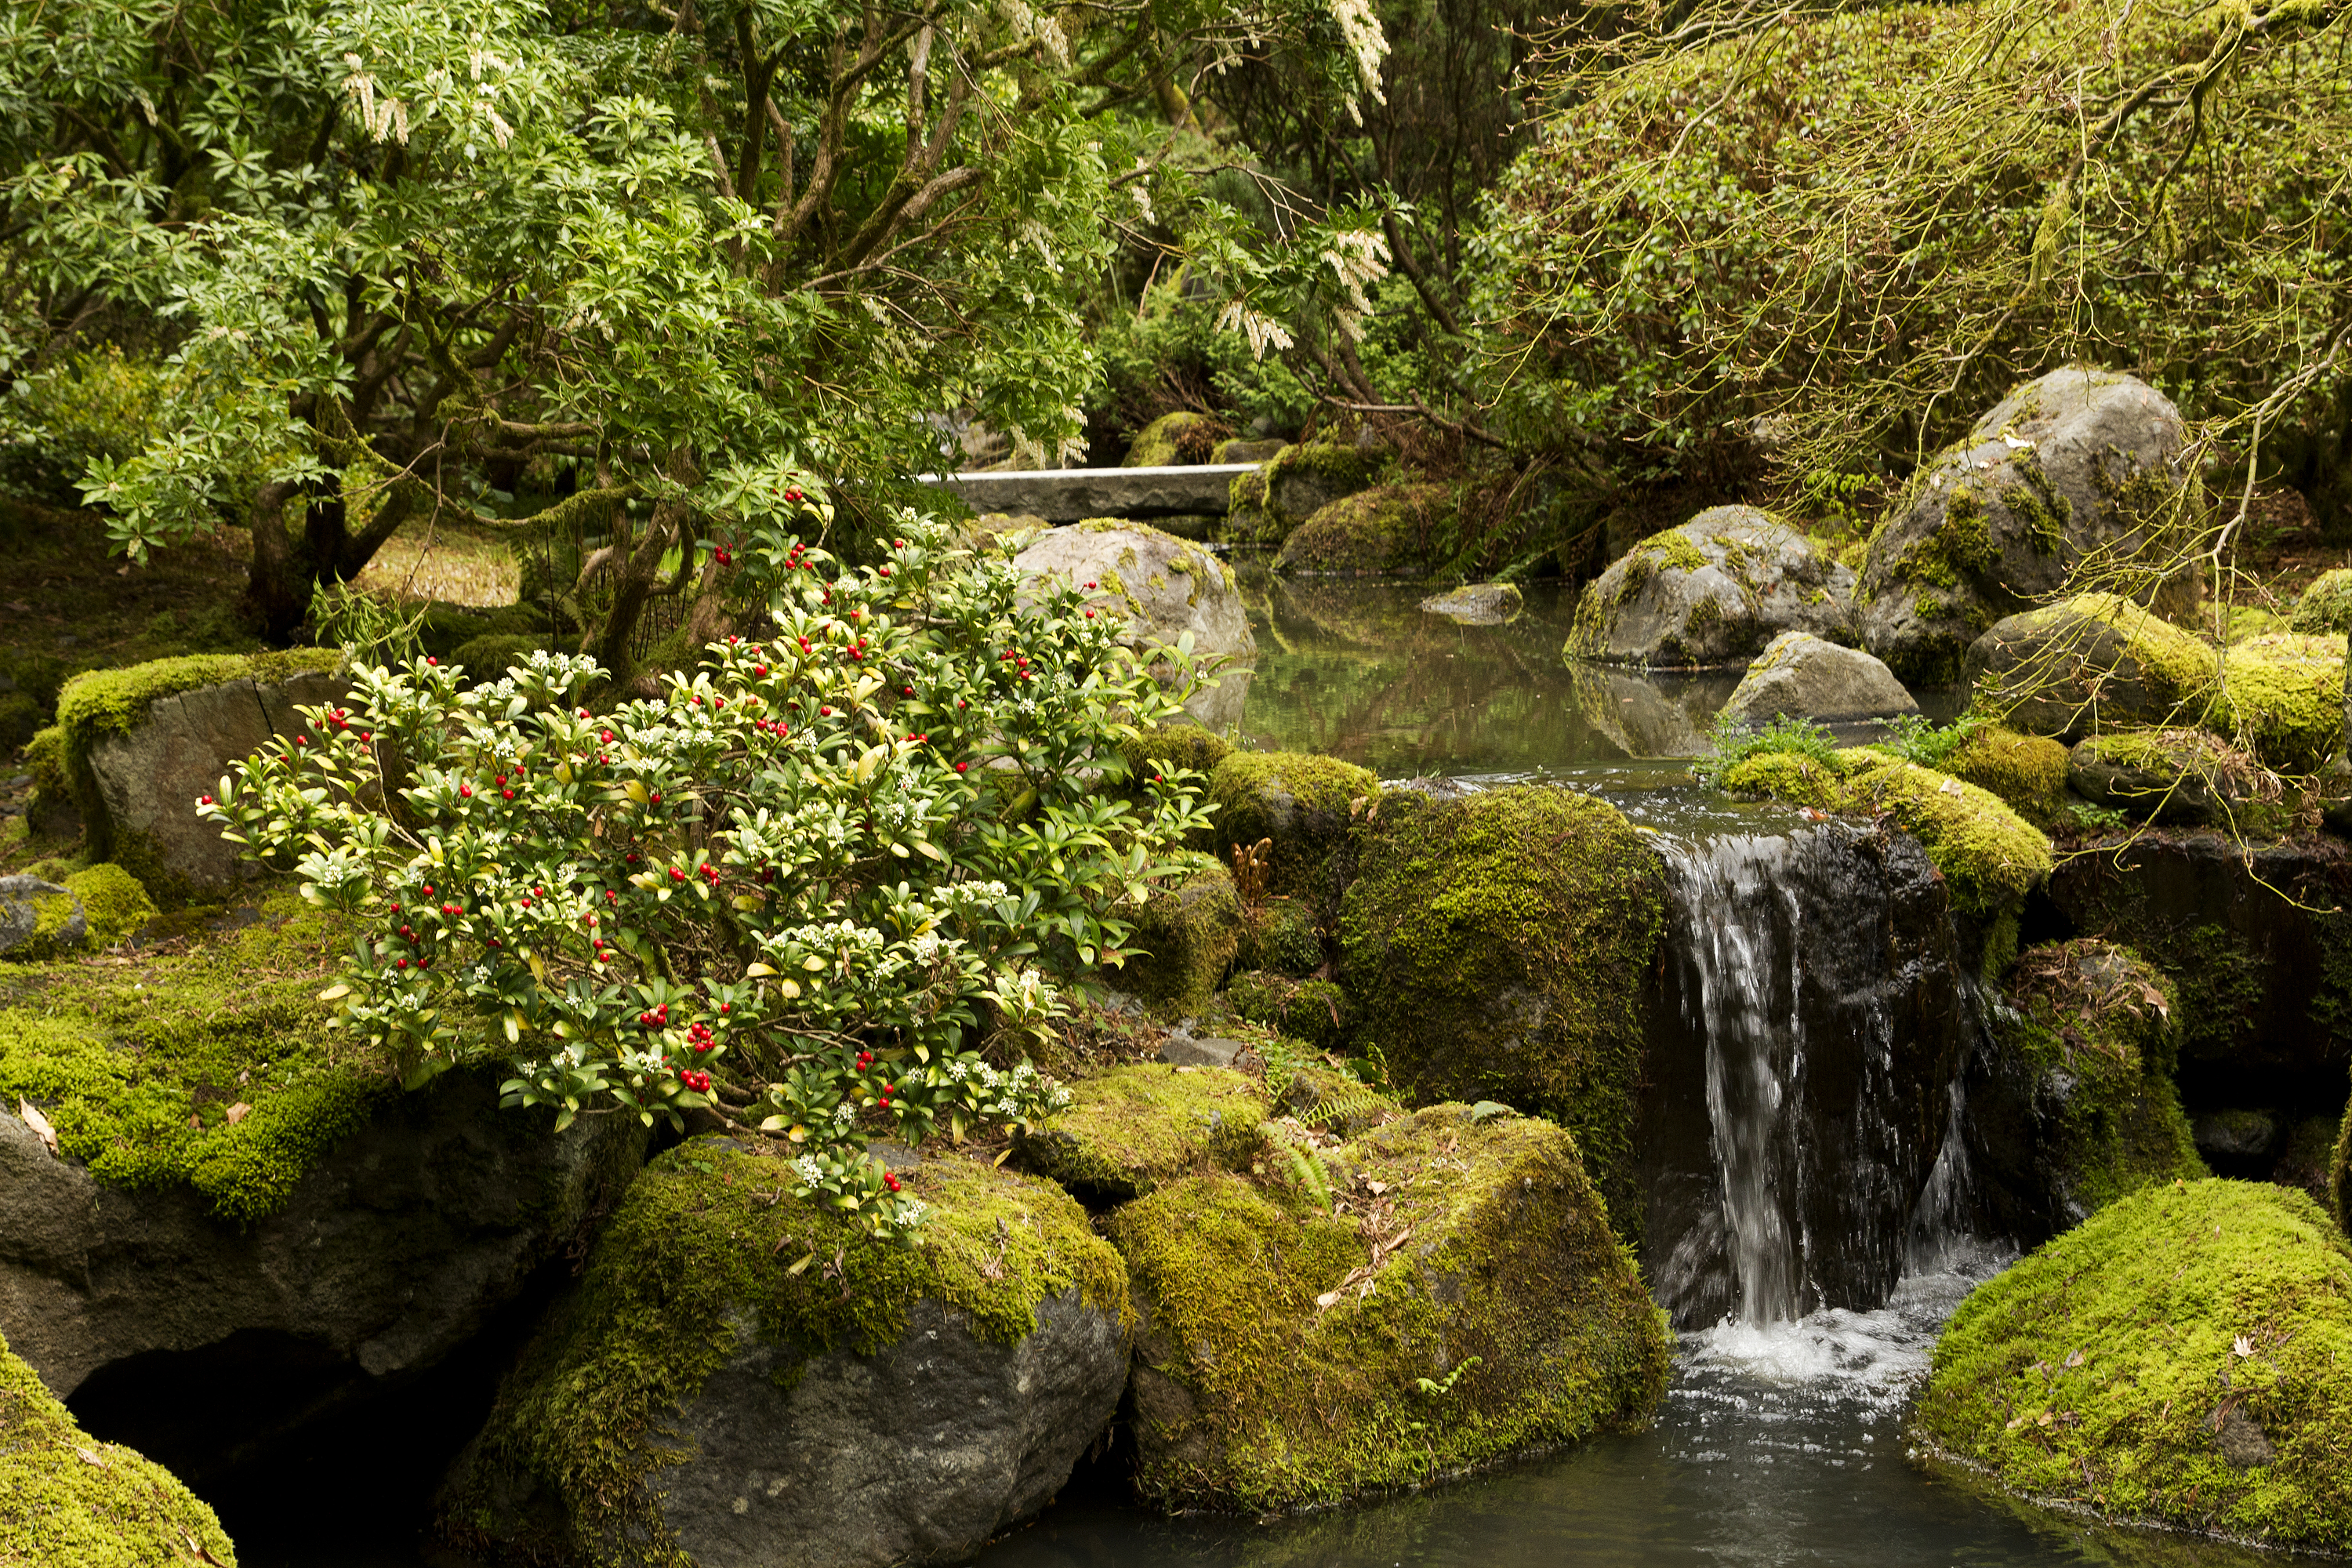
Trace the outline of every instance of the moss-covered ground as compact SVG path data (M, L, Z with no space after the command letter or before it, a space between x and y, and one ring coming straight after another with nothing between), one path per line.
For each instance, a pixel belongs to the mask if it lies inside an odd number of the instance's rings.
M211 1510L168 1471L129 1447L96 1441L84 1435L68 1410L0 1338L0 1564L11 1568L158 1568L183 1564L236 1568L235 1550Z
M1360 1008L1355 1033L1367 1050L1378 1048L1398 1084L1418 1100L1496 1100L1556 1117L1570 1129L1622 1235L1639 1235L1638 1204L1632 1175L1633 1117L1643 1047L1637 998L1663 927L1664 879L1660 860L1616 808L1571 790L1523 784L1443 803L1402 791L1387 795L1360 840L1357 872L1340 912L1343 976Z
M1197 854L1177 867L1133 914L1134 929L1126 945L1133 952L1112 975L1112 984L1132 992L1171 1017L1204 1012L1233 961L1241 941L1243 912L1231 871L1213 857Z
M1999 797L2028 823L2047 829L2059 816L2067 783L2068 751L2062 742L2045 738L2025 736L1999 726L1988 726L1976 731L1944 758L1943 770Z
M1144 1063L1110 1068L1073 1085L1071 1105L1015 1136L1019 1156L1030 1169L1088 1197L1127 1199L1152 1190L1181 1175L1210 1169L1245 1170L1265 1156L1266 1102L1261 1084L1242 1073L1223 1068Z
M396 1088L388 1069L357 1041L328 1027L331 1010L316 998L349 944L342 928L285 893L252 910L222 919L251 922L217 933L193 919L191 936L131 956L70 956L31 964L0 963L0 1101L29 1100L54 1125L62 1155L86 1163L96 1180L130 1189L187 1184L222 1217L248 1223L281 1207L310 1164L364 1122L373 1104Z
M1670 1341L1627 1253L1614 1237L1569 1134L1549 1122L1458 1105L1434 1106L1331 1150L1294 1149L1299 1180L1213 1175L1181 1181L1115 1213L1108 1228L1129 1266L1146 1321L1136 1393L1142 1492L1158 1505L1265 1510L1337 1503L1385 1489L1417 1485L1527 1450L1646 1425L1664 1392Z
M517 1550L587 1555L598 1561L672 1564L683 1562L637 1483L666 1455L659 1424L740 1349L739 1323L808 1358L836 1347L868 1355L899 1339L914 1301L926 1298L965 1313L976 1336L1010 1345L1033 1331L1039 1302L1075 1289L1087 1304L1126 1320L1129 1312L1126 1270L1074 1200L1052 1184L951 1155L900 1169L907 1192L932 1206L911 1245L873 1237L855 1219L788 1195L796 1177L785 1161L717 1140L694 1140L655 1159L631 1187L591 1255L578 1289L541 1329L490 1416L469 1491L448 1501L445 1523L497 1533L515 1526L488 1499L533 1491L560 1500L567 1523L537 1539L509 1539Z
M2109 1519L2152 1521L2287 1547L2342 1551L2352 1538L2352 1244L2305 1194L2280 1187L2212 1179L2150 1187L2115 1203L1972 1292L1944 1331L1914 1425L1930 1461L1958 1464L2022 1497L2086 1509Z

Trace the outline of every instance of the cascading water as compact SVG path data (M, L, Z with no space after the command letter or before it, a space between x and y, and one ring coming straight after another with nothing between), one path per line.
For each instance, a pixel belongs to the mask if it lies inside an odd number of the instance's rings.
M1957 1086L1975 1030L1975 1001L1941 884L1914 841L1833 822L1780 836L1729 835L1665 847L1673 910L1667 960L1652 1011L1651 1085L1643 1118L1650 1161L1646 1259L1655 1289L1679 1326L1787 1321L1823 1308L1877 1309L1957 1208Z

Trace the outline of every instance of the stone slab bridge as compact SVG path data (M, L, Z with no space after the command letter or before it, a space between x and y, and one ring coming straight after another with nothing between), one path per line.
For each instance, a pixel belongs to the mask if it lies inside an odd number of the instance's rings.
M1004 471L993 470L918 476L919 482L953 493L979 513L1031 514L1058 524L1094 517L1148 518L1220 517L1227 511L1232 479L1260 467L1255 464L1208 464L1185 466Z

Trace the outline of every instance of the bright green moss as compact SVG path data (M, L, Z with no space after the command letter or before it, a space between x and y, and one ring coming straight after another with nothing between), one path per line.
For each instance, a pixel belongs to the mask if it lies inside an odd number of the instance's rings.
M2343 711L2347 646L2345 637L2273 634L2231 646L2222 658L2222 689L2213 719L2215 729L2241 737L2263 764L2285 773L2315 774L2343 744Z
M2329 1165L2326 1182L2330 1209L2340 1228L2352 1230L2352 1109L2347 1109L2340 1122Z
M1216 733L1194 724L1177 723L1144 731L1121 744L1121 753L1132 779L1147 779L1171 768L1209 774L1234 750L1230 742Z
M69 768L66 752L65 732L61 727L53 725L37 731L24 748L23 761L37 792L59 799L69 796L71 789Z
M1982 788L2001 799L2027 821L2041 826L2055 817L2066 786L2069 752L2063 743L2047 738L2024 736L2007 729L1995 726L1976 731L1945 758L1945 770L1963 782Z
M2248 754L2209 731L2173 729L2114 731L2086 739L2073 749L2072 778L2080 792L2137 820L2221 826L2247 834L2283 831L2290 826L2293 813L2281 781Z
M1124 468L1161 467L1208 461L1225 429L1213 416L1195 411L1178 410L1153 420L1137 435L1121 462Z
M390 1075L327 1027L331 1011L314 996L347 943L341 928L287 896L264 906L260 921L192 954L105 967L69 962L0 969L0 1100L26 1099L41 1107L58 1131L61 1151L107 1184L135 1189L185 1184L205 1196L216 1215L246 1224L277 1211L314 1161L363 1124L376 1101L394 1091Z
M62 884L81 904L88 930L86 944L94 950L111 947L157 918L158 909L138 879L118 865L101 864L67 877Z
M89 671L67 681L58 697L58 718L70 755L82 756L105 734L129 732L142 721L148 708L160 698L247 677L262 682L278 681L301 671L333 669L340 662L340 653L331 649L299 648L258 655L191 655L116 669Z
M1642 1221L1633 1168L1632 1125L1644 1039L1636 1000L1663 929L1664 878L1660 860L1615 807L1570 789L1522 784L1440 803L1404 792L1389 795L1360 844L1358 874L1347 890L1339 919L1344 979L1359 1007L1357 1037L1381 1049L1397 1083L1417 1099L1496 1100L1558 1118L1573 1132L1621 1235L1638 1238Z
M128 1447L94 1441L80 1430L73 1416L0 1338L0 1563L35 1568L145 1568L201 1562L235 1568L235 1549L213 1512L166 1469Z
M1230 870L1211 857L1195 857L1164 886L1154 890L1133 917L1135 928L1127 943L1131 954L1117 973L1117 983L1170 1016L1196 1015L1205 1010L1234 959L1240 943L1242 911Z
M2025 1498L2089 1508L2105 1517L2227 1534L2274 1546L2340 1550L2352 1544L2352 1247L2304 1194L2267 1184L2210 1180L2150 1187L2116 1202L1970 1294L1937 1343L1930 1382L1916 1408L1916 1432L1932 1460L1958 1464Z
M1417 575L1427 571L1436 542L1434 535L1452 489L1442 484L1415 483L1381 486L1356 492L1319 509L1286 536L1276 563L1276 570Z
M1218 852L1271 838L1274 844L1268 879L1269 891L1310 898L1323 891L1324 869L1330 855L1345 842L1353 816L1381 797L1378 777L1365 768L1326 756L1287 752L1236 752L1217 765L1207 795L1218 811L1208 834Z
M1192 1177L1118 1211L1108 1223L1147 1318L1134 1388L1139 1489L1158 1506L1267 1510L1338 1503L1387 1489L1416 1485L1528 1451L1646 1425L1664 1393L1669 1340L1564 1131L1544 1121L1442 1104L1383 1125L1338 1151L1322 1178L1349 1197L1349 1214L1335 1218L1306 1186L1224 1176Z
M1995 1033L2000 1046L2039 1082L2042 1119L2042 1170L2062 1213L2088 1215L2146 1185L2210 1174L2199 1154L2170 1075L2178 1053L2172 991L2159 973L2136 953L2092 937L2033 950L2020 956L2011 1010L2000 1016Z
M2053 863L2049 838L1990 791L1866 747L1839 751L1830 763L1784 753L1768 753L1741 763L1724 773L1723 787L1738 795L1764 795L1821 809L1885 814L1918 840L1948 885L1956 910L1990 920L2047 878Z
M963 1313L974 1336L1008 1346L1034 1332L1039 1303L1074 1289L1086 1304L1126 1321L1129 1314L1127 1278L1116 1253L1091 1230L1085 1210L1053 1184L957 1157L931 1159L899 1173L907 1191L931 1207L910 1246L872 1237L856 1219L788 1195L796 1178L779 1158L743 1152L720 1140L694 1140L655 1159L631 1186L592 1253L578 1289L541 1329L501 1394L480 1438L480 1459L446 1507L448 1519L496 1533L519 1554L609 1564L687 1564L640 1483L650 1469L677 1457L659 1426L754 1334L806 1360L835 1348L870 1356L903 1337L914 1302L924 1298ZM493 1501L534 1494L550 1508L502 1520Z
M2324 573L2306 588L2297 601L2285 629L2304 635L2333 635L2340 639L2352 631L2352 568L2336 568Z
M1254 1079L1228 1068L1176 1067L1154 1063L1115 1068L1071 1086L1071 1105L1018 1135L1015 1145L1029 1168L1090 1197L1128 1199L1153 1190L1183 1174L1212 1169L1244 1170L1265 1154L1265 1093Z
M1981 676L1970 700L1977 710L2028 732L2078 735L2105 722L2201 722L2211 702L2217 670L2217 653L2203 640L2116 595L2092 593L2003 620L2003 640L2024 652L2013 664Z

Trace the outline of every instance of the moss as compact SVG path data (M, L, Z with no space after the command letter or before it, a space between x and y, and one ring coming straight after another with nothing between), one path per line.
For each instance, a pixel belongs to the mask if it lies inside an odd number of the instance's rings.
M1216 445L1228 433L1223 426L1210 415L1181 409L1153 420L1134 438L1121 464L1128 468L1160 467L1207 462L1212 458Z
M1989 515L1982 499L1967 484L1957 485L1947 503L1943 521L1934 531L1919 538L1893 567L1894 574L1904 581L1947 590L1958 589L1974 577L1995 569L2000 555L1991 536Z
M2044 827L2056 818L2065 791L2069 753L2063 742L2040 737L2028 737L1997 725L1976 731L1945 758L1946 769L1951 775L1997 795L2027 821Z
M1235 962L1238 968L1265 970L1294 977L1303 977L1324 964L1325 956L1314 909L1305 901L1285 897L1267 899L1255 909L1245 909L1242 940Z
M1286 1038L1301 1041L1317 1051L1337 1051L1344 1042L1353 1009L1344 991L1332 982L1321 980L1295 981L1277 974L1252 972L1235 975L1227 992L1227 1005L1241 1018L1273 1029Z
M2336 568L2324 573L2299 595L2285 629L2304 635L2332 635L2340 638L2352 632L2352 568Z
M27 1100L42 1108L57 1130L62 1154L87 1163L93 1178L126 1189L189 1184L221 1217L246 1224L279 1209L310 1165L364 1122L373 1104L394 1091L390 1074L328 1028L331 1014L314 994L348 943L342 929L287 895L266 905L255 922L186 956L154 958L134 966L0 965L0 1100Z
M1339 1149L1326 1178L1349 1200L1338 1217L1304 1191L1229 1176L1193 1177L1118 1211L1108 1223L1147 1317L1135 1387L1139 1490L1159 1506L1272 1510L1337 1503L1390 1488L1417 1485L1526 1451L1646 1425L1662 1396L1670 1351L1664 1325L1624 1249L1612 1236L1570 1137L1547 1122L1442 1105L1390 1123Z
M1121 743L1121 755L1132 778L1147 778L1171 768L1210 774L1234 749L1224 738L1198 725L1179 723L1145 730Z
M1125 1270L1075 1201L1049 1183L960 1158L929 1159L898 1172L908 1191L932 1207L911 1246L871 1237L856 1219L787 1194L795 1176L778 1158L751 1154L721 1140L695 1140L656 1157L631 1186L591 1255L577 1289L541 1329L499 1396L480 1439L480 1462L446 1504L450 1516L499 1534L492 1500L540 1493L565 1522L536 1528L559 1539L508 1544L593 1562L677 1564L685 1560L640 1483L651 1468L677 1456L661 1424L753 1336L793 1352L793 1369L834 1348L868 1356L900 1340L916 1300L927 1299L963 1313L974 1336L1009 1345L1033 1332L1039 1303L1074 1289L1087 1305L1125 1319L1130 1314ZM507 1521L528 1536L534 1523Z
M2305 1195L2266 1184L2210 1180L2153 1187L2117 1201L1970 1294L1937 1345L1931 1379L1916 1411L1916 1431L1933 1458L1964 1467L2027 1499L2086 1507L2112 1520L2153 1521L2280 1546L2343 1549L2352 1539L2352 1248Z
M1351 1073L1306 1061L1282 1061L1281 1089L1276 1101L1278 1109L1303 1125L1341 1138L1355 1137L1405 1114L1404 1108L1392 1096L1373 1088ZM1268 1084L1275 1083L1276 1060L1268 1061Z
M1123 1200L1150 1192L1180 1176L1211 1169L1245 1170L1265 1153L1265 1092L1254 1079L1231 1069L1142 1064L1114 1068L1072 1086L1070 1106L1017 1136L1016 1146L1027 1167L1088 1198Z
M61 798L69 795L71 787L64 730L53 725L37 731L24 747L23 761L36 789L45 795Z
M1827 763L1786 753L1768 753L1741 762L1724 774L1723 786L1735 794L1768 796L1830 811L1863 811L1888 816L1919 841L1947 882L1957 910L1990 920L2046 879L2053 864L2050 840L1993 793L1867 747L1842 750Z
M2079 792L2137 820L2225 826L2247 834L2283 830L2293 816L2282 782L2248 754L2205 730L2134 729L2111 731L2088 738L2073 749L2071 775Z
M453 648L448 662L463 667L470 684L480 684L504 678L510 667L524 666L530 652L550 650L551 639L543 633L536 635L499 633L475 637Z
M1426 572L1433 557L1432 531L1452 494L1450 486L1416 483L1381 486L1348 495L1318 510L1286 536L1275 565L1280 571L1338 572L1414 575Z
M2011 989L2012 1008L2000 1016L1995 1031L1999 1045L2034 1079L2042 1127L2042 1172L2062 1214L2079 1219L2147 1184L2207 1176L2170 1075L2179 1052L2173 990L2145 958L2098 938L2087 938L2032 950L2020 956Z
M1574 1134L1621 1235L1638 1238L1641 1223L1633 1164L1633 1119L1644 1039L1636 1000L1663 929L1664 873L1658 858L1614 806L1566 788L1520 784L1440 803L1411 793L1388 796L1360 846L1358 874L1347 891L1339 920L1344 979L1360 1009L1357 1037L1381 1050L1398 1085L1419 1099L1496 1100L1559 1118Z
M214 1512L166 1469L130 1448L88 1438L68 1411L0 1338L0 1563L58 1568L138 1568L205 1561L223 1568L235 1568L235 1550Z
M2214 713L2214 727L2242 739L2263 763L2284 773L2315 774L2342 747L2346 650L2345 637L2276 634L2250 639L2226 649L2222 660L2222 690Z
M1131 953L1118 973L1120 984L1172 1016L1204 1012L1239 948L1242 911L1230 870L1213 858L1199 856L1184 866L1169 884L1153 891L1135 916L1135 929L1127 944Z
M2027 731L2078 735L2105 721L2200 722L2210 706L2217 670L2216 652L2209 644L2116 595L2083 595L2000 622L2005 647L2022 650L2015 664L1981 675L1970 701L1978 711ZM2119 683L2144 688L2144 699L2108 689Z
M2055 554L2064 546L2066 532L2073 521L2072 502L2051 485L2035 449L2029 447L2014 451L2010 461L2019 479L2000 490L2000 500L2013 517L2024 524L2027 541L2042 554Z
M84 672L66 683L58 697L58 716L69 756L81 757L104 735L128 732L137 727L154 700L181 692L248 677L262 682L278 681L300 671L331 669L340 664L340 653L331 649L299 648L262 655L194 655L158 660L122 668Z
M1207 795L1217 811L1209 831L1210 841L1220 852L1268 838L1274 840L1268 889L1288 896L1313 896L1323 890L1327 863L1344 842L1357 811L1381 798L1378 777L1367 769L1327 756L1288 752L1236 752L1220 763L1212 777Z
M159 910L137 879L115 864L100 864L68 877L62 884L80 901L88 928L87 945L101 949L113 946L157 918Z

